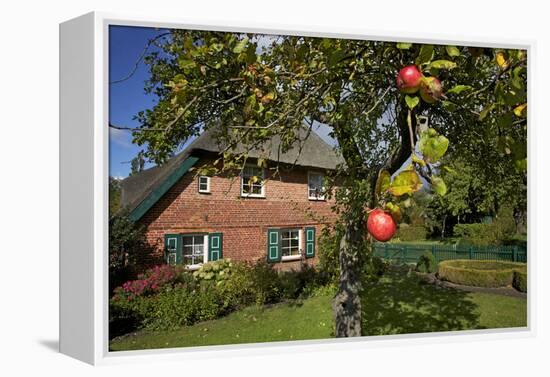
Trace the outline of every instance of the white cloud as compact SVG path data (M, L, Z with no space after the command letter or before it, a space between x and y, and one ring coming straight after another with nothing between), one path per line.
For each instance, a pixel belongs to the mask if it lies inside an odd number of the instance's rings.
M109 135L110 141L111 141L123 147L127 147L127 148L132 146L132 139L131 135L129 131L122 130L114 128L110 127L112 128L109 128Z

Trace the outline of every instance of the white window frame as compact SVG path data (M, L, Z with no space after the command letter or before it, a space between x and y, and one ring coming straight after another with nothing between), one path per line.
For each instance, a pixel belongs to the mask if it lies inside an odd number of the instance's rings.
M318 201L324 201L325 199L325 188L323 183L324 181L324 174L320 172L310 171L308 171L308 175L307 190L308 198L309 200ZM310 195L310 180L312 176L320 176L321 178L321 191L323 192L321 195L313 196Z
M245 169L247 168L251 168L260 169L262 174L261 175L262 182L261 187L261 192L260 194L250 193L244 193L243 189L244 183L244 168L242 174L241 172L240 183L240 191L241 197L248 197L265 198L265 169L252 164L249 164L245 165Z
M282 262L287 261L292 261L299 260L302 258L303 252L303 230L300 228L286 228L281 230L279 233L279 236L281 239L280 247L281 259ZM292 255L283 256L282 253L283 253L282 240L283 239L282 232L284 232L285 231L298 231L298 243L299 247L298 250L298 254Z
M201 193L210 193L210 187L211 177L207 176L199 176L198 179L198 192ZM207 186L206 190L201 190L201 179L205 177Z
M208 234L204 234L206 235L203 235L203 261L202 263L198 263L186 265L185 263L181 263L188 269L191 270L195 270L199 269L202 265L208 262L208 246L209 248L208 239ZM185 247L184 238L187 237L198 237L202 236L199 234L195 234L191 233L189 234L182 234L182 261L185 261L184 252L184 245Z

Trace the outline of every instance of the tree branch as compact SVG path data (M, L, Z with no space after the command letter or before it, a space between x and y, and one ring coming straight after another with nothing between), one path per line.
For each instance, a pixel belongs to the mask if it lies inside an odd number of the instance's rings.
M142 61L151 45L159 39L166 36L171 34L170 32L166 32L159 35L149 40L142 52L139 56L134 65L133 69L124 77L120 79L108 82L110 83L108 84L116 84L121 83L129 79L134 75L138 68L140 63Z

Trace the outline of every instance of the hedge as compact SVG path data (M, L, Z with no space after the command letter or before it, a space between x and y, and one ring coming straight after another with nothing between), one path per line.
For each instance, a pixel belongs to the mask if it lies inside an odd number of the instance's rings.
M514 272L519 271L526 274L526 265L522 263L495 261L461 260L447 260L439 263L438 268L438 275L440 279L449 281L457 284L482 287L488 287L492 288L510 286L514 280Z
M437 264L436 260L434 256L431 252L427 251L420 256L416 265L416 271L424 273L429 273L436 272L437 268Z
M513 282L512 284L515 289L522 292L527 292L527 273L523 271L516 270L514 273Z
M425 240L427 232L424 226L410 226L406 224L401 224L397 233L399 240L404 242L420 240Z

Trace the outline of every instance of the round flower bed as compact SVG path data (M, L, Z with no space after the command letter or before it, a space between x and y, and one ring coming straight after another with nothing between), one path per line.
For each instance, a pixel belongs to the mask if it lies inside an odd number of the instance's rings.
M438 275L440 279L463 285L494 288L514 285L515 288L522 291L526 291L526 263L520 263L501 261L456 260L448 260L439 263L438 270Z

